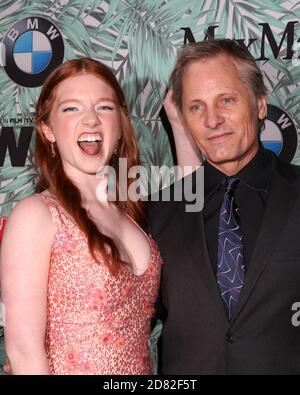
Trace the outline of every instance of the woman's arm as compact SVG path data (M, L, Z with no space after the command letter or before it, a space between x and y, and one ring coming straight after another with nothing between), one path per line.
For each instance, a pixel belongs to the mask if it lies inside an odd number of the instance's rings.
M34 195L18 203L12 212L6 225L1 244L0 256L1 270L1 283L2 299L5 309L5 324L4 328L6 352L10 362L13 374L50 374L45 349L45 339L47 312L47 288L50 253L54 232L54 228L50 211L39 195Z
M182 175L185 176L189 174L193 171L197 169L202 163L202 158L201 153L194 140L190 133L184 127L180 113L173 100L173 92L171 88L168 92L164 101L164 107L170 123L171 124L176 147L177 162L182 172Z

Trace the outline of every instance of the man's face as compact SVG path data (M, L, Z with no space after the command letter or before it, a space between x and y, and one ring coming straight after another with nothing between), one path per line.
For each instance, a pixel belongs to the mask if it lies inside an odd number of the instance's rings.
M236 174L242 168L254 157L258 148L258 119L264 119L266 112L266 97L254 98L246 84L240 79L238 68L229 56L219 55L213 58L203 61L194 62L187 67L183 75L182 106L182 115L185 126L189 130L206 159L211 164L228 175Z

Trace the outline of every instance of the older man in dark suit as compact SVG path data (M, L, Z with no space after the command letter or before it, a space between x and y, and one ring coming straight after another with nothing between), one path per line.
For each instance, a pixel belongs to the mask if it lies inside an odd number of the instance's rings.
M284 163L259 143L259 134L267 109L266 90L261 73L250 54L231 40L211 40L185 46L178 58L172 76L173 98L182 123L204 156L204 209L198 212L186 212L186 201L148 202L149 230L158 242L164 260L159 307L160 317L164 324L159 350L161 363L160 372L164 374L300 374L300 329L292 324L292 305L300 300L300 171L298 167ZM185 150L175 129L182 127L173 119L172 124L176 142L179 163L186 163Z

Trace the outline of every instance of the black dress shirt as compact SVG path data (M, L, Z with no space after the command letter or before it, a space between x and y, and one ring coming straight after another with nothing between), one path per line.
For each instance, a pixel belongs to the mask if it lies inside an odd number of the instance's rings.
M257 235L259 232L263 217L268 197L269 188L272 174L272 161L270 158L272 154L260 145L257 153L253 159L241 170L235 175L240 181L234 194L235 201L240 213L241 227L244 243L244 255L246 270L249 266ZM225 182L228 177L207 162L204 162L204 189L205 199L203 212L204 216L204 222L208 251L214 272L216 273L217 263L218 234L219 218L220 210L225 191Z

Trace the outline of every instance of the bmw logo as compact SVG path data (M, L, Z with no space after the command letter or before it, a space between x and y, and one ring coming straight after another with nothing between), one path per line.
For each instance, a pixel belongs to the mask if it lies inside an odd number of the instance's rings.
M292 120L288 114L280 108L273 105L268 105L267 119L265 121L265 128L261 134L261 141L264 147L272 151L277 155L284 161L291 162L293 159L297 149L298 141L297 130Z
M41 17L29 17L21 20L14 24L5 36L3 42L5 48L6 58L5 70L9 77L17 84L27 87L36 87L41 86L46 78L52 70L62 63L64 56L64 46L62 37L59 31L51 21Z

